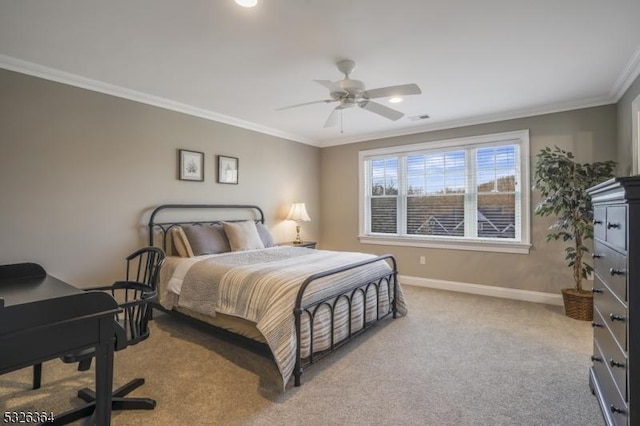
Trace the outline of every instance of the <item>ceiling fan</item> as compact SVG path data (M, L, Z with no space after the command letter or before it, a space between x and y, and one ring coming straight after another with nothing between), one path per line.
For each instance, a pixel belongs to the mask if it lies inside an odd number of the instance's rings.
M371 99L421 94L421 89L415 84L409 84L366 90L363 82L349 77L356 65L354 61L350 60L341 60L336 64L339 71L345 75L344 79L334 82L327 80L313 80L330 90L329 97L331 98L288 106L276 109L277 111L314 104L323 103L338 103L329 116L324 126L326 128L335 126L338 121L339 113L343 110L349 108L358 107L384 117L393 121L397 120L405 115L401 112L376 102L371 101Z

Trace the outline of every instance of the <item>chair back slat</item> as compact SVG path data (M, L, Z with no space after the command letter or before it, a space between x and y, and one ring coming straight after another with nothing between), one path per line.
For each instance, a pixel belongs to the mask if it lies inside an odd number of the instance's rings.
M133 281L146 284L155 290L157 287L157 283L159 278L160 268L165 258L164 252L160 248L150 246L138 250L127 257L126 268L126 281Z

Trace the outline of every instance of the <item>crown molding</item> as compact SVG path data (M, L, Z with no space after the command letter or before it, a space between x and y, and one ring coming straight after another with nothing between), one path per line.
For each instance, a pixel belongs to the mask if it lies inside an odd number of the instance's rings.
M325 140L321 142L321 147L327 147L354 143L422 133L496 122L562 112L611 104L616 102L611 97L606 96L577 101L524 109L508 112L504 112L479 116L457 120L446 121L415 127L361 135L337 139Z
M611 97L615 103L619 101L640 74L640 47L639 45L634 54L621 72L613 86L611 93Z
M25 74L113 96L146 104L229 125L314 146L319 146L316 141L296 135L250 122L171 100L85 77L0 54L0 68Z
M489 123L585 108L593 107L616 103L640 74L640 46L621 73L613 86L610 95L570 102L479 116L456 120L445 121L408 128L332 139L316 140L289 133L197 107L96 80L0 54L0 67L9 70L89 90L130 100L245 129L321 148L387 138Z

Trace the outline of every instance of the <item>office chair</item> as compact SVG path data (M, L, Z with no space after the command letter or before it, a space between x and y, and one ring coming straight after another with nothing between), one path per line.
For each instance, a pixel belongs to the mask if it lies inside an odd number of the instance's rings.
M160 270L165 258L164 252L156 247L146 247L136 251L126 258L126 280L116 282L110 286L97 287L86 289L88 291L108 291L118 302L123 311L115 317L116 322L115 351L121 350L145 340L149 335L148 323L151 318L152 307L151 302L157 298L157 286ZM125 398L126 395L144 384L144 379L137 378L112 392L112 410L141 409L153 409L156 404L154 400L147 398ZM74 421L92 414L95 409L95 393L87 387L78 391L78 397L86 401L87 405L56 416L55 424L64 424ZM64 363L78 363L78 371L84 371L88 370L95 355L95 348L88 348L81 351L68 354L61 358ZM41 385L41 365L35 365L34 370L34 390Z

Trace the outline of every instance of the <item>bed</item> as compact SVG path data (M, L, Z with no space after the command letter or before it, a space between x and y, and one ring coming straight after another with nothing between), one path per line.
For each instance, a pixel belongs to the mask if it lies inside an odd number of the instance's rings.
M383 319L406 314L406 306L402 290L398 282L396 260L390 255L379 256L354 252L340 252L276 245L265 223L264 212L256 205L168 204L157 207L151 214L148 225L150 244L162 247L168 255L159 281L159 309L187 317L239 336L239 341L249 341L268 349L277 365L285 385L293 374L295 386L300 386L303 371ZM183 217L193 218L189 220L176 220Z

